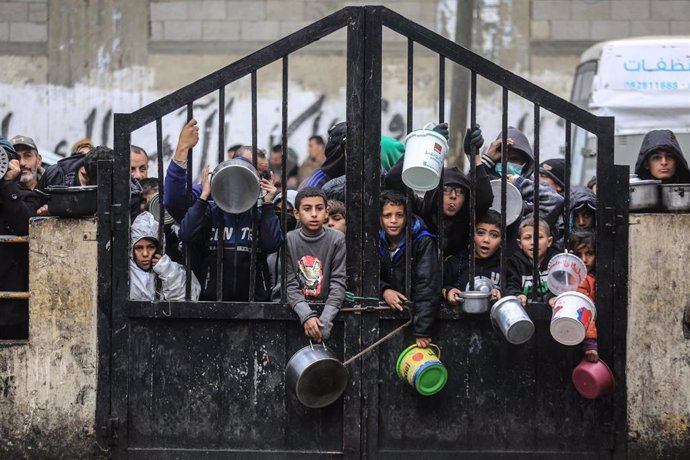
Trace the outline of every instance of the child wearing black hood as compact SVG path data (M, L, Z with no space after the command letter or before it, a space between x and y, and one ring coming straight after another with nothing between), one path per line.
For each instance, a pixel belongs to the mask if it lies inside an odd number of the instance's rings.
M668 184L690 184L690 169L675 135L671 130L654 130L647 133L642 142L638 158L635 167L635 172L640 179L656 179Z

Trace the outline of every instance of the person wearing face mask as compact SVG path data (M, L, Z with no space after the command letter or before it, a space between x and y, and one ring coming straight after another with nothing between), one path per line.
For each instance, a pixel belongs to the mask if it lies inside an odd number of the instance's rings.
M498 179L503 176L502 154L506 153L506 174L507 180L518 188L523 199L523 217L533 211L535 187L533 178L534 170L534 160L532 148L526 136L517 128L509 127L507 134L507 149L502 149L502 133L500 133L482 156L482 162L487 174L493 179ZM540 180L539 195L539 202L540 216L548 223L552 233L558 235L558 222L564 206L564 197L546 181ZM506 229L508 249L509 253L515 253L519 220ZM543 162L540 167L544 166L548 162Z

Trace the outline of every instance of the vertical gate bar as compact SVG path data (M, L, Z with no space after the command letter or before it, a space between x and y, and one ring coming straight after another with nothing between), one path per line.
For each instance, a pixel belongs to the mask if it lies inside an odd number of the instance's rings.
M365 34L364 10L357 10L355 21L348 26L347 57L346 108L346 141L348 154L346 158L346 221L347 228L346 243L348 254L346 261L347 267L347 285L350 291L362 296L362 164L364 147L363 143L364 111L364 42L359 36Z
M365 39L365 21L364 8L355 8L352 12L347 28L346 115L347 142L346 173L346 218L347 222L346 245L348 251L346 259L347 268L347 285L350 291L361 294L362 290L362 252L361 248L362 222L362 158L364 149L362 134L364 123L364 71ZM366 430L360 424L366 415L362 411L362 359L350 365L352 381L349 392L345 395L343 412L345 417L343 431L343 449L350 458L360 458ZM344 336L344 354L351 355L361 350L362 328L362 316L358 314L357 319L349 323Z
M627 438L627 390L626 367L627 355L628 287L629 265L629 253L627 249L629 245L629 166L615 165L616 189L614 195L616 199L616 217L620 216L615 225L615 242L613 246L620 249L614 252L613 265L613 297L611 303L614 307L611 320L612 324L611 330L612 356L608 362L613 362L613 372L617 379L617 387L613 397L613 432L614 458L619 459L627 458L626 446ZM605 339L603 346L608 345Z
M251 208L252 225L251 246L250 273L249 292L249 301L253 302L255 298L256 274L256 267L257 235L257 224L258 216L257 207L256 205ZM257 73L255 69L251 73L251 101L252 145L252 163L258 172L257 161L257 82Z
M127 393L128 365L127 353L129 342L129 324L127 314L127 303L129 294L128 277L129 273L130 195L130 162L131 128L132 116L128 114L114 114L114 146L115 158L113 170L113 204L111 208L111 217L113 225L112 263L113 277L111 311L112 330L111 345L113 352L111 359L111 416L120 420L114 432L117 443L114 454L122 456L127 447L127 417L128 397Z
M533 117L534 129L534 159L533 210L534 216L533 239L533 275L532 298L535 302L539 299L540 279L540 262L538 257L539 229L539 220L540 216L539 209L539 199L540 185L538 171L540 160L539 150L540 130L540 108L538 104L534 104L534 113Z
M278 275L281 276L281 302L284 303L287 301L286 287L287 283L286 258L287 242L286 236L287 230L287 199L287 173L288 115L288 56L284 56L282 62L282 125L281 129L282 143L281 188L282 204L283 211L281 214L281 220L280 224L284 238L282 249L280 255L281 273Z
M193 147L188 150L187 170L186 183L186 194L187 212L192 206L194 201L192 192L193 182ZM189 244L185 244L185 300L190 300L191 296L191 274L191 247ZM187 124L193 117L193 102L189 102L187 105Z
M363 288L364 296L377 296L379 291L379 282L378 231L380 227L378 216L378 200L380 184L381 99L382 83L382 31L381 8L367 5L365 12L366 45L364 51L364 107L363 150L357 153L363 156L363 192L362 211ZM370 353L362 359L363 393L367 406L365 431L367 451L373 458L378 451L379 427L378 423L379 417L379 353ZM369 345L380 338L381 324L378 315L364 315L362 319L362 345Z
M111 376L110 372L111 360L111 336L112 324L111 320L112 290L112 254L111 249L112 239L111 214L113 174L113 161L98 161L98 193L97 197L98 213L97 229L98 265L97 344L98 361L97 376L96 413L95 423L98 428L95 433L99 444L105 446L109 444L108 421L111 411Z
M565 129L565 172L564 193L565 203L563 216L564 230L564 235L563 239L565 247L568 248L568 243L570 231L569 225L570 205L571 159L571 134L572 128L570 120L566 120Z
M475 286L476 267L474 254L475 246L474 238L476 221L476 189L477 185L476 172L475 154L479 155L479 152L470 152L474 155L470 155L470 196L469 247L469 290L474 292ZM470 101L470 130L476 126L476 94L477 76L475 71L471 71Z
M621 207L625 207L624 203L630 190L626 189L621 193L616 188L614 158L614 122L612 117L597 117L597 123L597 192L597 208L595 214L596 242L596 265L597 286L595 304L597 308L596 328L602 331L597 339L600 355L605 362L613 364L613 369L618 379L625 375L625 361L619 362L613 360L613 333L621 334L614 322L614 316L627 314L618 310L627 308L627 293L620 293L619 298L614 298L616 277L615 270L619 268L613 264L617 253L628 251L620 247L616 228L617 201L622 201ZM620 395L615 395L614 403L624 404L620 407L626 407L625 403L619 399ZM614 436L613 432L621 427L611 427L609 435ZM618 410L614 407L612 410L615 418ZM619 341L625 340L619 334ZM619 348L618 353L626 353Z
M501 233L502 237L500 261L500 278L501 290L504 296L507 287L506 272L506 268L508 248L508 241L506 215L507 198L506 197L507 178L505 172L500 177L501 185L500 189L501 201ZM502 171L506 171L507 165L507 159L505 154L508 134L508 116L509 94L507 88L502 87L502 110L501 145L501 157Z
M159 211L158 220L159 224L158 231L158 242L164 242L165 208L163 205L163 198L164 188L163 184L164 180L163 149L162 119L160 117L156 119L156 134L157 156L158 187L159 207Z
M223 301L223 289L224 281L223 277L224 267L224 227L218 228L218 236L216 240L216 301ZM225 151L224 143L225 135L225 88L224 86L219 89L218 99L219 103L218 111L219 115L218 150L218 165L224 161ZM218 209L216 214L218 225L224 222L223 213Z
M438 243L437 250L441 277L443 275L444 265L444 245L446 241L445 234L445 217L443 209L444 207L444 195L443 191L444 183L444 169L442 164L441 172L437 189L436 203L437 207L438 239ZM445 57L439 54L439 90L438 99L439 123L443 123L445 116Z
M407 135L413 130L413 66L414 41L408 38L407 61ZM406 231L405 235L406 241L406 248L412 248L411 224L413 212L412 208L413 206L414 192L408 187L406 187ZM411 280L412 266L411 250L405 251L405 280ZM411 288L411 283L406 281L405 286L405 296L410 300L412 295Z

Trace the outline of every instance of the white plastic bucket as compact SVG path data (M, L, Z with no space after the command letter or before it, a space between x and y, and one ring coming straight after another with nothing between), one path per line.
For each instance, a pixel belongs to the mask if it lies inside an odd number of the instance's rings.
M554 294L559 295L565 292L575 291L580 284L585 278L587 274L587 269L583 261L575 255L570 253L562 253L555 256L549 261L548 268L547 284L550 291Z
M408 134L405 140L405 155L402 174L402 179L406 186L414 190L423 192L435 189L438 185L443 167L445 156L448 150L447 140L440 134L427 128L432 124L427 124L423 129L414 131Z
M566 292L561 294L555 299L550 327L550 331L553 338L560 343L564 345L576 345L580 343L584 340L586 334L586 330L591 321L595 321L596 317L596 309L593 302L586 296L578 292Z

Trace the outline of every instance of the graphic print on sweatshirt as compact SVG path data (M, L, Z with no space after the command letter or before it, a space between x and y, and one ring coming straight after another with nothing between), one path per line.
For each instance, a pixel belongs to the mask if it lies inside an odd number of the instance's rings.
M532 293L533 279L533 275L522 275L522 294L528 295ZM548 272L540 272L540 280L539 284L538 291L541 294L548 292L548 284L547 282Z
M316 297L320 295L321 291L323 275L322 270L322 262L315 256L306 255L298 260L298 275L303 294L306 297Z

